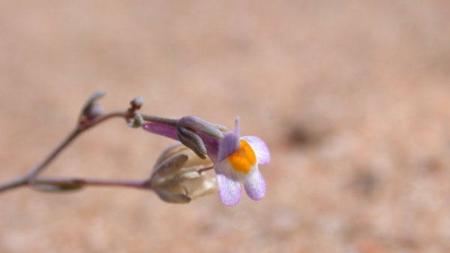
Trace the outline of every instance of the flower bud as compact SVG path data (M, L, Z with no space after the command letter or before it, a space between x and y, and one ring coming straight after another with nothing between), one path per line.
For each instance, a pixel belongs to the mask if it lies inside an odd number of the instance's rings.
M128 124L129 127L133 128L137 128L141 127L144 123L144 121L142 115L138 113L135 113L134 117L132 118Z
M130 106L135 110L139 110L143 105L144 101L143 97L139 96L140 97L137 97L130 101Z
M149 182L151 187L163 201L174 203L187 203L196 198L214 192L217 188L214 176L205 171L213 167L213 163L208 159L201 159L191 150L181 144L177 144L166 149L160 156L155 165Z
M97 103L99 99L103 97L106 93L98 91L92 94L87 100L81 111L79 118L79 124L85 124L90 122L94 120L103 114L103 110L101 106Z

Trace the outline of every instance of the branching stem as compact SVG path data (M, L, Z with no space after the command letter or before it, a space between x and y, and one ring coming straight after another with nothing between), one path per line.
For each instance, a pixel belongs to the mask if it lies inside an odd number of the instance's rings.
M110 119L117 118L122 118L129 122L135 115L135 111L141 107L132 107L125 111L120 111L107 113L89 121L79 121L76 127L64 138L62 142L53 149L41 162L36 165L24 176L19 177L8 182L2 183L0 185L0 193L21 187L27 186L36 183L36 184L43 183L47 180L47 183L62 183L73 182L73 180L79 180L76 182L83 182L84 185L95 186L116 186L140 188L140 189L144 188L144 182L128 181L106 180L74 178L50 179L40 179L38 177L48 166L56 158L78 137L88 130ZM177 125L177 120L173 119L168 119L154 116L142 115L143 119L147 121L163 123L173 125ZM91 102L95 102L93 99Z

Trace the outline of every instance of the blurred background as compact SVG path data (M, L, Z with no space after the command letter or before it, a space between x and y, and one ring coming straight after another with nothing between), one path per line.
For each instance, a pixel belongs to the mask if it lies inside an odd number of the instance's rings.
M448 1L274 1L265 3L258 1L0 1L0 8L0 182L24 174L63 138L74 125L80 108L89 94L98 89L109 93L101 102L106 110L124 109L134 96L144 96L144 113L169 117L195 115L231 127L235 116L240 115L243 134L259 135L267 141L272 151L272 162L261 169L269 186L266 198L258 203L245 198L234 208L224 207L216 194L201 198L188 205L175 205L162 202L154 193L122 189L91 189L71 194L43 194L24 188L0 195L0 252L338 252L361 253L402 252L450 252L450 5ZM173 141L128 128L120 119L94 129L83 136L44 173L49 176L89 176L103 178L142 178L147 176L160 151Z

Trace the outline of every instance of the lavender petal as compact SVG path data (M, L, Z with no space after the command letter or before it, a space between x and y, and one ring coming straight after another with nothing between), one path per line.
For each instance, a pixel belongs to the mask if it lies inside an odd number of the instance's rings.
M250 146L251 146L254 151L257 158L258 163L263 165L269 163L271 159L270 152L267 145L266 144L261 138L254 136L245 136L241 138L245 140L246 140Z
M217 174L217 179L219 190L221 200L225 205L229 206L233 206L239 203L241 195L241 187L239 182L233 180L226 176L222 174Z
M265 181L260 172L258 168L257 167L253 169L253 170L246 178L244 182L244 187L249 197L254 200L260 200L265 196L266 190L266 185Z
M239 136L233 133L227 133L222 140L221 139L219 143L218 154L218 161L221 161L227 157L231 154L236 151L236 150L239 146Z

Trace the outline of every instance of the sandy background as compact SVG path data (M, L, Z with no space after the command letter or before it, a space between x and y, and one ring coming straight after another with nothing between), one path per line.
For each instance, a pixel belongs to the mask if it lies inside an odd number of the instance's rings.
M109 93L101 102L107 110L124 109L130 99L139 95L145 98L144 113L173 117L193 114L231 127L235 115L240 115L244 134L260 135L269 143L273 158L271 164L262 168L268 184L268 195L263 201L256 203L245 198L236 208L225 208L214 194L187 205L173 205L161 202L154 193L116 189L93 189L73 194L43 194L25 188L0 195L0 252L339 252L358 253L405 252L450 252L450 3L443 1L430 1L186 1L0 1L0 181L25 173L71 129L83 100L94 90L103 90ZM45 175L92 176L103 178L141 178L147 175L160 151L172 141L127 128L122 121L117 120L90 132L81 138L51 166Z

